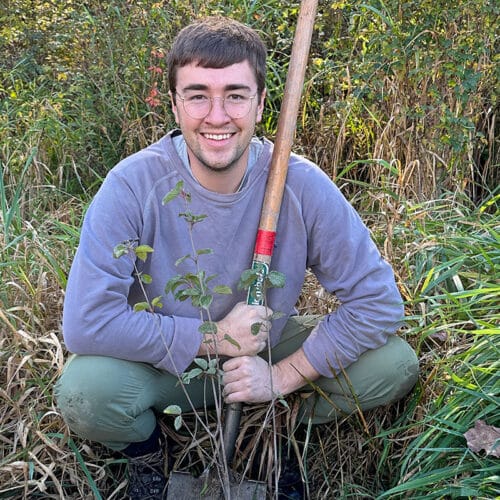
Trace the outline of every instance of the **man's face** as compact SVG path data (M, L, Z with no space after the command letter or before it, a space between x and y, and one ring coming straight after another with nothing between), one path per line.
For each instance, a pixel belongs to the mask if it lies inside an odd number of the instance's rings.
M225 171L239 167L244 171L247 163L249 143L254 133L255 126L261 119L262 115L265 90L261 96L257 95L257 85L254 73L248 62L244 61L224 68L204 68L191 64L178 68L175 105L172 99L172 109L177 123L180 127L187 144L192 170L203 168L212 171ZM233 118L226 112L222 98L237 99L241 96L255 96L251 99L248 113L240 118ZM191 102L212 98L210 112L203 118L194 118L187 113L181 96Z

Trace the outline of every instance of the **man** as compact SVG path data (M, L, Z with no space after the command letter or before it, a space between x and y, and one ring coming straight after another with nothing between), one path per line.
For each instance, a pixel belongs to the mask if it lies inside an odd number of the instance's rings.
M131 457L131 498L161 498L166 479L146 466L161 461L160 435L155 413L174 403L186 410L213 403L214 395L202 378L185 385L191 404L178 381L178 374L188 370L195 357L216 355L230 358L222 364L225 402L256 403L308 387L305 380L313 380L330 398L305 398L303 416L318 424L335 418L336 407L349 414L358 404L363 410L389 403L406 395L416 381L418 369L417 357L405 341L394 335L403 320L403 307L390 266L382 259L362 221L328 177L317 166L295 154L291 157L271 267L286 276L286 287L268 290L267 307L245 305L245 292L236 287L242 271L250 267L273 145L254 136L255 126L261 119L264 106L266 49L256 32L233 20L214 17L193 24L179 32L169 55L169 82L172 110L179 127L151 146L123 160L108 175L85 216L79 247L69 276L64 308L63 329L67 348L77 355L70 359L55 389L59 407L70 428L81 437L102 443ZM212 250L197 257L199 268L216 277L209 284L230 286L232 295L215 294L209 313L217 325L217 334L201 334L200 309L163 291L171 277L197 271L193 258L179 259L200 249ZM336 294L342 303L337 311L322 318L293 316L307 267L311 269L328 291ZM154 248L145 261L127 255L114 259L113 248L125 241ZM154 311L133 312L134 303L144 302L144 288L149 299L164 296ZM187 207L191 213L208 216L190 227L181 215ZM184 193L163 206L164 197L181 182ZM137 274L152 276L151 284L142 283ZM270 321L270 311L281 312L281 318ZM271 347L271 362L266 361L267 341ZM251 331L255 323L262 324L257 334Z

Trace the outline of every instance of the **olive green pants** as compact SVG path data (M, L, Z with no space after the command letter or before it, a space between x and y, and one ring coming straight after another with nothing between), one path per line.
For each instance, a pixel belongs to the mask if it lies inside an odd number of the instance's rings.
M192 380L185 388L189 395L190 403L177 377L147 364L100 356L72 356L68 361L55 389L55 396L63 417L72 431L83 438L99 442L115 450L122 450L131 443L145 440L150 436L156 424L155 410L161 412L169 405L176 404L186 411L196 408L211 407L214 403L213 385L204 377ZM311 418L313 423L322 423L334 419L338 410L350 414L358 405L363 411L396 401L406 395L416 383L418 375L418 361L412 348L400 337L391 336L387 344L378 349L365 352L359 359L345 370L345 375L330 378L322 377L314 383L328 396L328 400L317 395L303 399L303 418ZM274 364L299 348L319 320L320 316L296 316L288 320L279 343L270 352Z

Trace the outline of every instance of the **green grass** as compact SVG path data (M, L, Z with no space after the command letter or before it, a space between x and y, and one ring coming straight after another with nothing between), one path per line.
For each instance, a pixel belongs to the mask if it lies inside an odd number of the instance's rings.
M466 496L477 498L491 498L498 493L499 468L497 459L491 456L479 456L468 449L464 434L479 418L494 427L500 424L500 337L499 320L500 288L498 271L500 263L499 212L487 213L488 202L478 208L454 200L441 200L412 208L411 213L425 213L425 217L414 218L414 223L401 230L401 234L414 239L408 246L414 248L406 264L406 281L410 298L407 304L417 313L408 317L407 335L418 338L417 345L421 359L425 359L429 366L428 379L423 378L422 384L432 388L435 397L428 402L427 414L419 423L419 434L407 448L400 462L397 480L380 498L409 498L436 498Z
M479 419L500 428L498 367L499 361L500 247L498 146L495 140L497 62L494 49L496 10L489 1L438 3L357 1L320 4L299 120L295 149L315 160L337 183L365 219L384 255L393 265L406 306L407 324L402 333L417 350L421 365L420 383L404 401L309 431L305 465L311 498L491 498L499 495L499 459L468 449L464 434ZM153 54L160 49L166 51L175 32L194 17L208 13L227 13L256 27L270 46L267 111L259 131L273 138L299 4L271 0L256 2L119 2L108 0L86 7L73 1L33 2L13 0L0 7L0 47L5 57L0 63L0 498L47 498L122 497L126 486L123 461L110 458L101 447L71 437L53 401L52 388L67 355L60 328L64 290L84 211L107 171L121 158L160 137L172 124L164 75L148 70L153 65L164 68L164 59ZM325 296L310 275L304 284L301 311L324 313L335 307L335 301ZM156 81L162 102L156 107L148 106L146 99ZM256 409L244 424L257 427L265 409ZM290 399L291 414L279 413L285 430L296 406Z
M405 208L393 232L388 234L385 227L375 224L372 228L382 248L391 249L392 259L406 301L407 325L403 333L416 349L420 358L421 374L419 384L402 404L368 413L365 417L367 424L352 418L349 422L341 421L322 433L316 444L323 455L321 463L335 464L335 470L313 462L311 472L321 498L486 498L498 496L499 467L497 458L473 452L468 447L464 435L479 419L492 426L500 427L500 381L498 376L500 343L499 310L500 298L499 275L500 254L498 197L492 196L477 208L462 196L448 195L425 203L399 202Z

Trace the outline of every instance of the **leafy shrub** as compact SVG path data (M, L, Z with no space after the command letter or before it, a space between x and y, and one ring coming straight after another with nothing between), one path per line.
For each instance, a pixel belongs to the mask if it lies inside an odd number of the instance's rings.
M393 174L376 163L359 163L349 170L348 180L388 187L420 200L434 196L445 190L466 190L478 199L498 183L498 151L494 141L496 95L494 91L497 74L494 51L495 24L498 8L488 1L426 2L360 1L320 3L297 135L297 148L316 160L333 178L353 161L376 159L392 164ZM17 173L31 152L21 146L27 143L39 146L32 174L35 183L49 183L72 192L93 190L96 183L122 157L155 140L174 124L170 115L165 74L151 73L151 66L165 69L156 55L167 52L174 34L191 19L208 14L230 15L257 28L269 46L268 110L258 132L274 136L286 74L299 2L207 2L119 2L108 0L92 7L73 1L55 0L31 6L30 2L18 0L2 12L2 49L6 56L0 75L1 114L0 137L4 164ZM146 100L156 84L158 105L149 106Z

